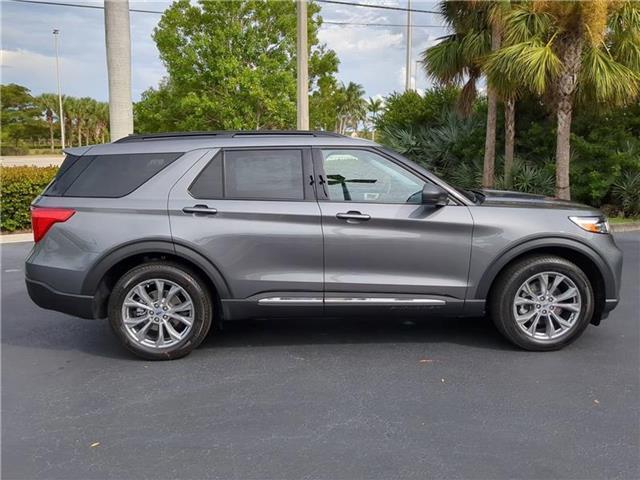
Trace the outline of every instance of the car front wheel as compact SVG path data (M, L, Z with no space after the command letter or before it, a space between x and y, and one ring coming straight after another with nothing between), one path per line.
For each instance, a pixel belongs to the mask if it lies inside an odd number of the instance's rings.
M109 319L113 331L127 349L139 357L150 360L162 360L179 358L188 354L201 343L209 331L212 321L212 303L210 293L198 276L179 265L161 262L151 262L134 268L127 272L115 285L109 300Z
M594 296L592 286L583 271L573 263L561 257L548 255L529 257L517 262L509 267L501 274L492 290L489 308L493 321L501 333L513 343L527 350L542 351L559 349L569 344L581 335L590 322L594 307Z

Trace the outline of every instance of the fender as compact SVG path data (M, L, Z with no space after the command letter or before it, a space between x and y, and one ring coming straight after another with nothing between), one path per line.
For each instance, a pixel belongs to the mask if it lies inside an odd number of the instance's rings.
M231 292L228 284L219 269L204 256L190 247L173 242L170 238L157 237L128 243L113 248L103 255L91 268L82 286L82 295L94 295L98 289L101 281L106 273L115 265L123 260L133 256L148 253L165 253L182 258L194 264L204 271L215 287L221 298L231 298Z
M546 236L541 238L527 239L518 244L509 246L505 250L498 254L491 264L485 271L480 281L474 294L471 298L484 300L487 296L490 288L494 280L503 267L516 257L536 249L557 247L569 249L581 254L590 259L598 269L603 277L607 298L613 298L616 296L615 285L615 278L613 273L601 256L588 245L572 238L562 237L550 237Z

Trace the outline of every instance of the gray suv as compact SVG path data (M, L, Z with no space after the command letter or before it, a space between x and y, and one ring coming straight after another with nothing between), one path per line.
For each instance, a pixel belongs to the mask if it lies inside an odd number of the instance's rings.
M146 359L170 359L184 356L199 345L211 329L224 320L273 317L400 316L404 318L434 316L481 316L487 312L507 339L527 350L554 350L571 343L592 323L597 325L618 303L622 260L602 213L588 206L534 195L486 190L472 192L453 187L416 164L373 142L322 132L205 132L130 136L110 144L71 148L54 181L31 205L35 244L26 261L26 282L30 296L39 306L87 318L108 318L115 333L127 349Z

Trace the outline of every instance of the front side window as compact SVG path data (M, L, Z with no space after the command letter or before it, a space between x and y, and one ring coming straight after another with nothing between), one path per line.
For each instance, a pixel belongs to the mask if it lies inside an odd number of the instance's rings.
M287 200L304 200L303 163L302 152L298 150L288 150L229 150L224 153L224 178L225 198L232 199Z
M323 166L325 171L327 192L330 201L400 204L410 203L415 204L421 203L421 192L425 183L422 179L382 156L371 151L342 149L340 150L328 149L322 151Z

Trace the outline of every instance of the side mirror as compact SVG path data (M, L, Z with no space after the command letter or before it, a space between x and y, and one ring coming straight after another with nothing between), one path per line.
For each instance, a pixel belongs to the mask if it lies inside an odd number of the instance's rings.
M423 205L440 206L444 206L448 204L448 194L445 190L438 186L429 182L425 184L422 190L421 202Z

